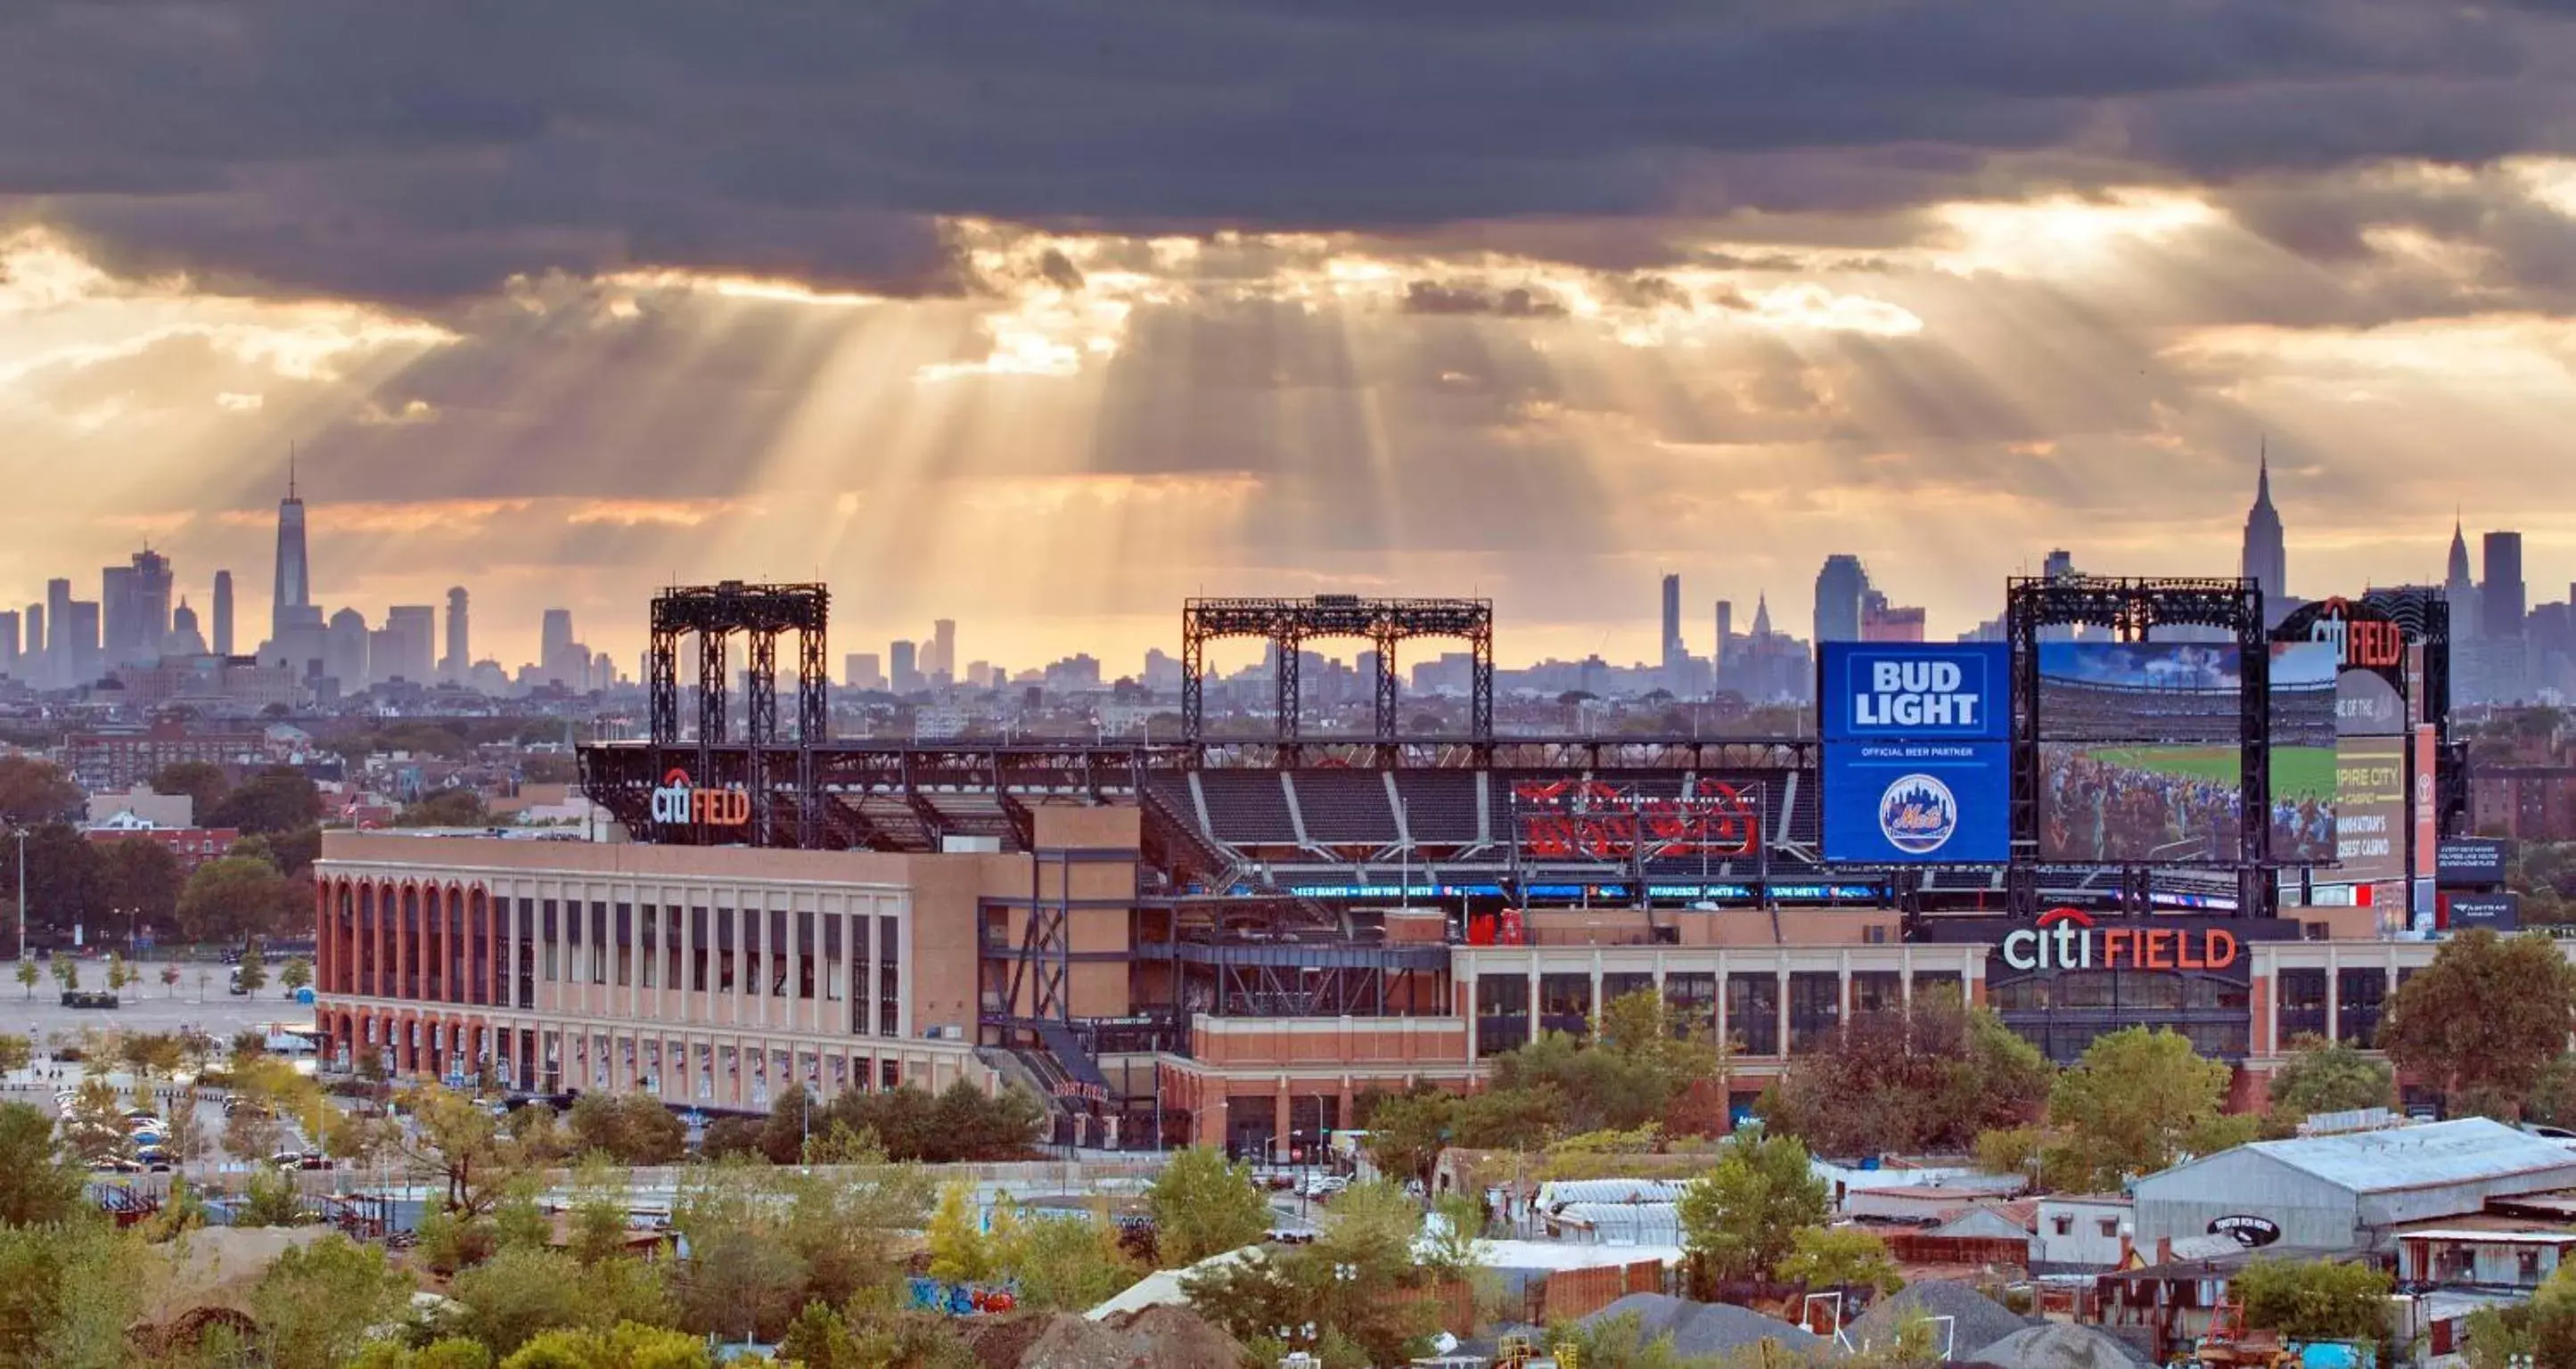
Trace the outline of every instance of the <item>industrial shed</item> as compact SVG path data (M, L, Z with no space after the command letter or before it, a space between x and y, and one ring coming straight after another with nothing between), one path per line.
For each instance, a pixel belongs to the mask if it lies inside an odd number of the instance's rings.
M2319 1250L2389 1249L2395 1225L2482 1211L2490 1198L2576 1187L2576 1148L2486 1119L2475 1118L2412 1126L2252 1143L2193 1161L2139 1180L2135 1186L2136 1248L2155 1263L2168 1259L2172 1243L2236 1228L2240 1241Z

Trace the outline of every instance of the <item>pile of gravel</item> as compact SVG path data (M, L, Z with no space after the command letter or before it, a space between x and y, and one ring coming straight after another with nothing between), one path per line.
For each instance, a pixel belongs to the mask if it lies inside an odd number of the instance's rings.
M2094 1328L2059 1323L2025 1328L1979 1350L1975 1358L2003 1369L2145 1369L2149 1362L2130 1347Z
M1656 1293L1635 1293L1624 1296L1579 1321L1588 1327L1623 1315L1636 1317L1644 1341L1670 1335L1674 1352L1686 1358L1723 1356L1770 1339L1785 1350L1821 1357L1827 1342L1794 1325L1735 1305L1696 1303Z
M1977 1347L1990 1346L2036 1324L1962 1283L1940 1280L1916 1282L1872 1305L1868 1311L1845 1327L1844 1334L1855 1348L1884 1347L1894 1343L1898 1332L1917 1308L1930 1317L1954 1319L1947 1340L1954 1358L1965 1358Z

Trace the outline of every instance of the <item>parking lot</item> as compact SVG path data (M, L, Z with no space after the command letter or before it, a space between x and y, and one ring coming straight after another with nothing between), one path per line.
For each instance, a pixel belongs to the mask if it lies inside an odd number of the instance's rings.
M68 1044L85 1029L158 1033L192 1028L226 1039L242 1030L273 1024L304 1025L312 1020L312 1010L299 1006L273 981L254 998L227 993L229 967L209 962L179 963L180 982L167 986L161 981L162 963L141 964L142 982L124 988L116 1009L73 1009L60 1005L60 991L49 975L30 992L0 975L0 1032L29 1035L41 1053L48 1044ZM101 961L82 961L82 988L94 991L104 989L105 967Z

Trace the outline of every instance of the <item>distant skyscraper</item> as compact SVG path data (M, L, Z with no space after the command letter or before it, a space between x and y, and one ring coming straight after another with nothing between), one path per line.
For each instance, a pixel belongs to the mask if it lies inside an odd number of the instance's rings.
M140 649L142 639L134 585L134 570L129 566L111 566L102 569L101 576L102 647L107 659L122 665Z
M469 627L469 592L461 587L453 587L446 594L446 650L441 669L442 677L452 681L462 681L471 670Z
M147 548L134 554L126 567L107 567L102 574L103 648L109 661L115 664L148 664L157 658L171 629L173 579L169 559Z
M2044 558L2043 577L2050 580L2060 580L2072 577L2076 573L2070 552L2063 549L2053 549Z
M934 621L934 633L930 646L932 659L924 665L925 674L945 677L953 681L956 677L956 625L954 620L939 619Z
M1678 687L1678 678L1688 654L1681 627L1681 576L1676 573L1666 573L1661 582L1661 635L1660 658L1667 688Z
M609 654L603 651L595 654L592 659L586 687L592 690L607 690L615 684L614 664Z
M68 626L66 639L70 671L64 683L88 685L100 678L104 665L104 660L100 642L100 606L97 602L72 600L64 605L63 617Z
M386 628L394 653L391 661L371 652L370 670L379 681L397 678L413 684L427 684L434 679L434 661L437 638L437 610L431 605L396 605L387 610Z
M1817 644L1829 641L1845 642L1862 640L1862 605L1870 587L1866 571L1857 557L1847 554L1834 554L1827 557L1816 581L1814 631Z
M233 578L229 570L218 569L215 574L213 584L211 649L215 654L229 656L235 651Z
M571 614L568 609L552 608L544 611L541 618L541 637L539 663L540 678L554 680L576 690L581 687L587 664L587 653L576 645Z
M378 641L384 642L390 655L390 640L382 633L371 633L362 614L352 608L345 607L328 618L324 673L337 680L343 694L355 694L368 688L372 681L372 658Z
M46 626L48 616L46 604L30 603L23 613L20 676L31 682L50 682L47 651Z
M71 616L72 588L69 579L57 578L46 581L46 622L49 633L46 640L47 674L50 682L58 685L67 684L76 678L71 641Z
M315 615L298 611L313 608L306 534L305 507L297 493L291 457L288 492L279 504L273 600L270 636L281 641L288 628L306 625L306 621Z
M2454 641L2478 637L2482 631L2478 610L2478 590L2472 575L2470 555L2460 523L2455 517L2454 536L2449 548L2443 589L2449 610L2452 637Z
M1729 649L1729 641L1733 634L1733 603L1722 599L1715 602L1715 627L1716 637L1712 655L1713 675L1719 687L1723 689Z
M2522 539L2519 532L2497 531L2483 534L2483 558L2484 578L2480 586L2480 618L2482 635L2493 640L2519 639L2523 634L2526 598L2523 574Z
M2268 483L2268 452L2259 457L2257 495L2245 518L2241 560L2243 577L2255 581L2262 591L2267 622L2276 623L2287 614L2289 601L2286 583L2286 556L2283 526L2271 500Z
M198 614L183 600L173 609L171 627L161 647L160 654L167 656L194 656L206 654L207 644L200 628Z
M896 693L908 693L920 690L924 685L923 677L917 666L916 644L908 640L896 640L890 643L888 653L890 684Z
M21 616L16 610L0 612L0 677L23 679L20 642Z

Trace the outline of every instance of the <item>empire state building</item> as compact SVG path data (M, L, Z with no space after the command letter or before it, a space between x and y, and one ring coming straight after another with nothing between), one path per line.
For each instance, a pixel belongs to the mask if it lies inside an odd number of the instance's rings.
M2257 583L2262 592L2267 626L2278 623L2291 607L2286 588L2286 558L2283 525L2271 500L2268 482L2268 453L2264 455L2259 466L2257 496L2246 517L2242 547L2242 576Z

